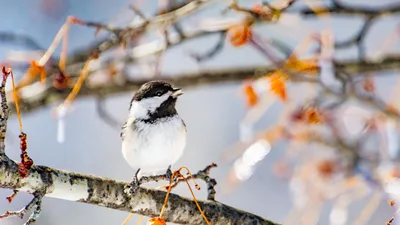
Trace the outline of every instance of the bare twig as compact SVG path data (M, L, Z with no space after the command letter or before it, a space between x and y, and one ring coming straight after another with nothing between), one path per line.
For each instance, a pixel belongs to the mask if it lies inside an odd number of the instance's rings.
M192 53L190 54L196 61L201 62L210 59L215 56L223 50L224 45L226 37L226 33L221 31L220 36L218 41L215 45L215 46L205 53L201 54L197 53Z
M37 191L33 194L33 198L25 207L18 211L6 211L2 216L1 214L0 219L3 219L9 217L20 217L22 220L26 213L30 211L31 211L33 207L34 209L31 215L28 220L24 225L33 225L36 220L39 216L41 209L41 204L43 196L42 192L38 191Z
M214 200L216 192L214 188L217 184L216 180L212 178L209 177L210 170L218 166L214 163L213 163L209 165L204 169L199 171L191 176L186 177L187 180L192 179L200 179L204 181L207 185L208 195L207 199L210 200ZM140 183L157 182L161 180L169 181L169 178L166 173L162 175L148 176L144 176L140 178ZM180 183L186 181L183 179L178 179L170 186L175 187ZM169 185L164 188L169 189Z
M6 82L8 75L8 74L5 67L3 67L2 70L3 75L0 89L1 103L1 112L0 125L0 159L4 154L5 156L5 140L7 129L7 124L10 112L10 110L7 103L7 98L5 90Z

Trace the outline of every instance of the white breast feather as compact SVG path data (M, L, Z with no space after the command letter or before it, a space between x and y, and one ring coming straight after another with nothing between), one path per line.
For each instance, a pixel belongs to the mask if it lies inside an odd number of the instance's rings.
M122 144L122 150L124 158L130 165L132 167L137 169L140 168L142 175L160 173L165 173L165 172L169 165L173 165L181 156L186 144L186 131L182 121L179 116L162 119L153 124L146 124L143 122L136 123L136 132L131 128L133 119L128 120L128 126L125 132L124 140Z

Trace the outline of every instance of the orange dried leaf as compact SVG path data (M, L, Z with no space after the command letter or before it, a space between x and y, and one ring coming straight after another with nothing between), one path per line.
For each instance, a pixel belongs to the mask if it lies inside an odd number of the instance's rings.
M10 196L6 197L7 200L10 204L14 198L18 193L19 191L18 190L14 190L12 194Z
M151 218L147 223L147 225L166 225L166 221L162 218L158 217L153 217L155 218Z
M395 205L395 201L393 200L388 200L388 204L393 207Z
M284 81L285 81L285 78L283 73L278 72L273 74L269 77L270 84L270 88L271 92L278 96L282 101L286 101L287 99L286 89Z
M244 93L247 101L247 105L250 107L251 107L257 104L258 100L258 97L254 89L251 85L252 84L246 83L244 86Z
M81 20L76 17L72 16L69 16L67 20L67 22L73 24L84 25L85 23Z
M246 24L240 24L232 26L228 30L228 34L229 40L232 45L236 47L239 47L245 45L252 37L252 31L250 26Z
M45 80L46 76L46 72L44 67L39 65L36 61L31 61L30 66L26 72L25 76L21 78L19 82L16 87L18 89L22 88L32 83L34 79L38 75L40 75L40 81L42 82Z
M46 77L46 72L44 67L39 65L36 61L31 61L31 67L33 68L32 72L35 74L29 74L34 77L39 73L40 75L40 82L42 82L43 83Z
M313 108L309 108L305 111L306 121L307 123L312 124L317 124L322 122L321 116L319 112Z
M76 82L72 90L65 100L59 107L60 110L60 108L69 104L73 101L80 90L82 85L89 74L89 64L95 59L93 58L89 58L91 59L87 60L82 70L81 71L77 81Z
M308 124L318 124L323 122L323 116L321 112L316 108L312 108L310 107L308 108L302 108L298 110L295 111L292 115L292 120L295 122L300 122L298 121L304 122Z

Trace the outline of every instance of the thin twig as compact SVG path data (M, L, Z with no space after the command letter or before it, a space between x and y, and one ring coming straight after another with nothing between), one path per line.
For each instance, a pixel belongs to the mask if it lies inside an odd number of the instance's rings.
M18 211L6 211L2 216L1 214L0 219L3 219L9 217L18 217L22 219L26 213L30 211L31 209L35 207L34 211L28 220L26 224L26 225L34 223L38 217L40 213L40 207L43 196L44 195L39 192L37 192L33 194L34 196L32 199L25 207Z

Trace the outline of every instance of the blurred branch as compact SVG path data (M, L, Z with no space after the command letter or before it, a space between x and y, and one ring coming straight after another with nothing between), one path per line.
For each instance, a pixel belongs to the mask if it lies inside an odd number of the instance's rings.
M124 190L128 183L123 182L101 177L64 171L43 166L33 166L27 178L19 179L18 166L14 161L4 157L0 161L0 173L3 177L0 181L0 188L14 189L31 193L40 190L44 187L49 187L46 192L45 196L95 205L138 214L151 217L157 217L164 202L166 192L158 190L150 189L141 187L137 193L133 195L127 195ZM272 225L277 223L275 223L244 211L236 209L218 202L208 200L206 201L198 201L207 218L214 224L259 224ZM163 217L167 222L171 222L183 224L203 224L204 220L198 211L193 200L187 199L174 194L170 194L169 201L169 205L166 209Z
M96 108L100 118L105 122L111 127L116 129L119 130L121 129L121 125L122 123L114 118L110 114L105 106L105 98L102 96L98 96L96 99Z
M92 22L83 22L83 26L84 25L97 28L97 29L106 28L105 30L109 31L117 35L110 38L104 39L98 42L93 44L89 47L69 57L68 63L70 64L82 62L86 60L91 56L99 54L112 48L116 47L122 43L132 39L132 37L138 37L146 31L152 29L157 28L161 25L167 22L173 23L175 20L184 18L185 16L189 15L194 12L205 4L208 3L215 2L212 0L194 0L187 3L183 4L178 7L173 8L167 12L163 12L158 14L152 18L145 21L139 25L133 27L119 28L111 28L108 26L103 24Z
M331 6L326 7L322 7L318 10L318 14L324 14L351 15L366 16L368 17L373 16L377 16L400 13L400 3L389 4L385 6L381 7L377 7L353 6L343 4L336 0L333 0ZM318 16L313 10L307 8L307 9L292 11L290 12L296 12L305 17L310 16Z
M1 42L6 43L11 43L25 46L26 47L36 50L41 50L45 49L41 47L33 38L33 37L26 35L13 33L9 32L3 32L0 32L0 44Z
M202 85L240 81L248 79L257 78L276 70L272 67L261 67L239 68L220 69L204 71L197 73L176 74L172 76L164 77L160 78L171 82L182 87L190 87ZM335 63L335 69L346 72L351 75L358 75L359 73L399 69L400 67L400 57L396 56L392 56L377 62L357 61L344 61ZM61 91L49 85L40 93L35 92L34 95L21 95L20 104L21 111L28 112L51 104L63 100L71 90L70 88ZM133 91L137 89L144 83L154 78L147 79L133 79L127 80L122 84L110 83L94 86L84 85L81 90L77 98L82 98L90 96L98 96L99 94L106 96ZM26 88L36 88L28 86L20 90L23 92ZM78 67L76 71L70 71L73 73L79 73ZM126 74L119 74L118 76L126 77ZM299 76L300 79L305 76ZM310 79L305 80L310 82ZM35 85L40 85L39 82Z
M7 76L6 73L5 68L4 68L1 85L0 88L1 106L1 110L0 129L0 157L5 154L6 150L5 147L5 140L7 129L7 124L9 116L11 112L8 106L7 102L6 91L5 92Z

